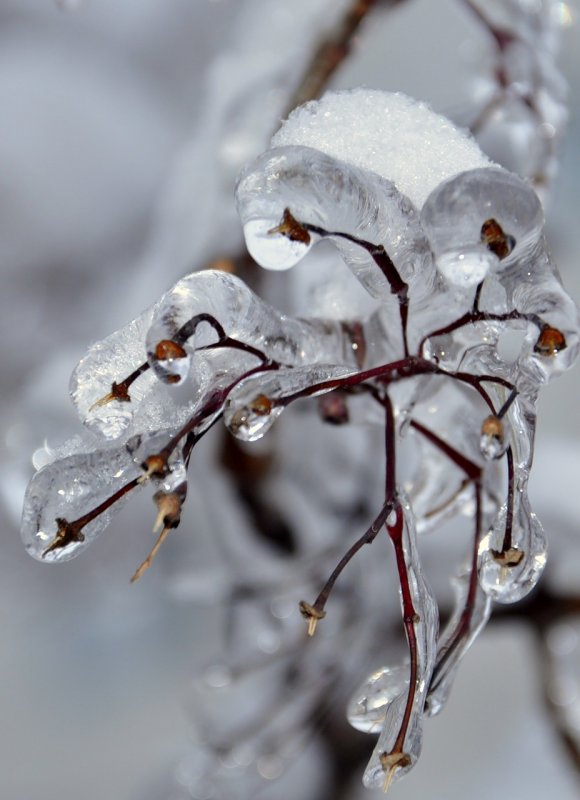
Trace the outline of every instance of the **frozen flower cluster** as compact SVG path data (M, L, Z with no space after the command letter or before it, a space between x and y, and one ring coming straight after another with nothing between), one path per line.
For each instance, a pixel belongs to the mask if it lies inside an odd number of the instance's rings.
M63 561L77 555L108 526L112 514L137 490L152 487L159 541L133 578L147 569L163 540L179 524L188 489L188 468L198 442L221 420L235 439L250 443L263 437L291 404L317 397L320 421L333 426L368 425L383 452L382 497L365 530L344 552L317 596L299 603L311 636L326 617L329 598L343 571L362 547L386 533L394 551L407 656L374 671L353 694L347 716L356 729L380 735L363 778L367 787L385 787L412 768L420 754L424 716L439 713L448 696L459 662L489 618L492 602L515 603L534 588L546 562L547 538L528 500L527 487L532 462L537 399L541 386L572 365L578 351L578 310L563 288L545 245L541 201L528 183L489 161L472 139L424 105L402 95L368 90L331 93L294 111L272 140L271 148L243 170L237 184L236 199L249 253L263 268L290 269L322 242L330 242L343 258L330 282L342 282L341 271L349 269L369 295L369 313L300 318L287 316L260 299L237 275L219 269L188 274L141 316L91 348L72 374L71 396L89 433L62 447L60 458L39 469L28 487L21 531L28 551L42 561ZM260 774L277 771L271 727L286 731L312 716L325 675L338 669L324 643L317 656L318 679L312 680L313 663L301 662L303 692L291 713L297 718L265 724L248 755L224 745L229 732L215 733L221 762L204 761L198 772L214 788L224 779L224 746L239 770L256 761ZM461 564L449 577L455 592L454 613L440 632L437 600L423 571L418 536L457 516L471 520ZM355 609L336 611L348 627L362 623ZM308 592L320 579L310 567L300 579ZM255 570L251 578L262 586L280 578ZM287 646L299 647L293 623L288 623ZM280 689L280 678L271 679L265 693ZM210 678L215 686L230 685L229 677ZM334 554L342 542L324 543Z

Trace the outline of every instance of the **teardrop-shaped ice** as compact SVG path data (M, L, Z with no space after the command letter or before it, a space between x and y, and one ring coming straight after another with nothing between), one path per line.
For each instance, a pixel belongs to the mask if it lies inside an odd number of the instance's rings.
M288 369L282 369L253 376L243 380L233 389L228 397L224 410L224 422L234 436L245 441L254 441L262 437L270 428L289 402L310 388L322 383L336 381L355 373L355 370L335 365L314 365ZM308 396L316 396L333 390L332 385L327 388L322 388L308 392Z
M430 194L421 212L421 221L435 255L437 266L451 283L459 285L474 284L482 280L490 269L502 271L528 257L542 236L544 219L541 204L534 190L517 176L499 167L485 167L464 172L442 183ZM492 238L485 233L491 222L495 224L502 233Z
M336 322L298 320L288 317L261 300L237 276L214 270L205 270L187 276L178 282L159 303L146 338L147 356L151 365L161 380L177 384L182 383L189 373L195 382L197 375L195 350L217 343L224 335L248 346L244 356L254 348L257 352L254 359L256 367L260 362L260 354L284 364L295 364L334 359L341 362L346 356L347 341L341 326ZM231 348L232 364L236 362L238 354Z
M241 174L236 191L236 197L248 247L263 267L276 269L292 265L307 252L321 230L330 235L348 265L372 296L386 300L391 297L390 283L368 249L360 245L359 240L374 246L382 245L403 279L412 286L417 296L426 296L433 288L435 273L429 246L419 223L419 215L412 203L393 183L371 172L337 160L313 148L291 146L272 149L261 156ZM273 238L270 246L265 241L269 234Z
M508 505L502 506L490 531L481 540L478 552L478 572L480 584L485 592L494 600L501 603L514 603L526 596L535 586L546 564L547 552L547 542L542 525L536 515L532 512L524 489L516 491L514 495L514 506L509 547L504 547L504 540L508 518Z
M389 667L384 667L372 673L353 695L347 706L347 718L351 726L358 730L368 733L378 733L383 727L387 707L398 697L402 695L406 696L409 684L409 666L407 662L403 664Z
M72 455L45 466L34 475L27 489L22 515L21 534L27 551L36 559L52 562L68 560L77 555L107 527L113 513L119 509L124 498L121 490L142 473L134 463L125 447L119 448ZM119 492L119 497L109 507L107 502Z

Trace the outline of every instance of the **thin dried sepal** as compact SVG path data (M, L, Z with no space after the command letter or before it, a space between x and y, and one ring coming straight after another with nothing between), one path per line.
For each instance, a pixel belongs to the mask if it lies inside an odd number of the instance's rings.
M55 521L58 526L56 535L52 541L42 553L43 558L49 553L63 548L73 543L82 543L85 539L81 529L77 525L70 523L65 518L57 518Z
M95 402L89 409L89 413L95 410L96 408L104 406L114 401L125 402L131 402L131 398L129 394L127 386L125 382L118 383L113 382L110 392Z
M282 220L279 225L269 230L267 234L280 234L294 242L298 242L306 245L310 244L311 238L309 233L293 216L287 207L283 213Z
M386 774L383 786L383 791L386 795L390 787L395 772L397 768L402 768L410 765L411 761L409 754L397 752L392 753L382 753L379 758L380 763L383 769Z
M308 621L308 634L311 638L316 630L319 621L323 619L326 615L325 611L319 609L305 601L300 601L299 606L300 612L304 618Z
M130 580L131 583L135 583L151 565L165 539L168 535L172 528L170 527L164 527L161 532L156 542L147 557L138 568Z

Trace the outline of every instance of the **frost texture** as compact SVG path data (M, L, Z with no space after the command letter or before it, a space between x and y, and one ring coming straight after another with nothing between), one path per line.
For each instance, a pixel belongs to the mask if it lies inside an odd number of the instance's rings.
M89 454L69 454L40 470L30 484L23 515L23 540L37 559L65 560L78 552L106 526L111 512L132 490L151 483L161 529L160 542L179 523L187 489L187 469L198 441L221 419L235 437L247 443L262 438L276 424L283 441L292 425L305 425L305 443L301 457L291 466L298 480L320 484L319 494L338 507L343 493L338 468L335 484L317 470L312 416L281 414L294 403L316 397L321 421L345 430L353 422L369 425L374 448L384 447L384 493L368 529L346 550L332 526L323 527L301 494L285 488L273 475L268 490L300 515L305 529L292 545L296 550L296 584L314 602L301 601L300 609L312 636L318 627L340 626L347 641L369 601L364 591L325 607L337 580L361 547L385 532L393 546L408 654L401 664L376 669L350 700L347 716L355 728L380 735L365 773L364 785L386 787L413 767L421 751L423 715L438 713L445 703L461 659L489 618L492 601L511 603L524 597L536 585L546 560L546 538L526 493L533 458L535 411L540 386L570 366L578 355L578 311L562 286L543 239L543 213L534 189L509 171L492 165L474 141L428 107L406 97L366 89L328 95L295 111L274 138L270 149L244 169L237 186L237 203L249 251L263 267L287 270L328 239L370 297L370 312L337 319L288 317L265 303L237 277L216 270L188 274L136 321L92 347L73 374L72 395L83 423L107 445ZM332 685L336 658L323 634L315 663L283 654L299 650L300 631L293 616L283 610L285 572L238 519L226 547L239 572L212 580L213 591L247 594L249 586L272 598L270 613L241 601L231 663L210 671L209 684L225 690L221 699L227 709L234 695L238 702L237 726L253 732L244 753L210 713L205 736L216 757L202 754L193 771L207 795L232 796L237 770L253 762L266 778L284 770L290 755L283 742L313 714L318 693ZM455 609L443 633L438 630L438 606L424 574L416 533L430 532L454 515L469 521L466 557L458 574L448 576L455 590ZM274 715L267 700L280 695L286 678L269 663L257 678L251 664L251 645L238 630L256 630L262 654L277 654L300 686L299 700L279 707ZM318 571L304 569L313 553L337 564L321 589ZM383 590L379 563L370 568L364 587L371 597ZM258 682L263 702L244 707L244 680ZM520 335L520 348L507 354L504 333ZM398 451L408 448L420 455L406 466ZM344 477L367 480L368 463ZM376 630L368 630L368 653L376 647Z

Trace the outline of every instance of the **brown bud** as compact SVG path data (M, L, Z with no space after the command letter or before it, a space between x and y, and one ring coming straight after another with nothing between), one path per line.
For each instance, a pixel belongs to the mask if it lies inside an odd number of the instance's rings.
M542 329L534 347L534 351L542 356L553 357L567 346L565 338L563 334L558 329L545 325Z
M498 551L492 550L492 555L495 561L504 567L514 567L520 564L524 556L524 551L512 547L504 551Z
M164 360L169 360L181 358L185 358L187 354L184 348L179 344L171 340L162 340L156 344L154 354L156 359L166 361Z
M259 416L266 416L270 414L272 410L272 401L265 394L260 394L250 403L249 408L252 412Z
M280 234L285 236L292 241L300 242L308 246L311 240L311 236L304 226L297 221L290 212L288 208L285 208L282 219L279 225L269 230L267 234Z
M169 469L167 459L164 455L154 454L155 455L148 456L141 465L148 477L161 478L165 477L168 473Z
M323 420L328 423L334 425L342 425L349 422L349 413L344 394L340 392L335 391L329 394L324 395L318 399L318 404L319 412Z
M481 434L485 436L489 436L497 439L502 442L504 438L504 429L503 424L500 418L492 414L485 419L482 425Z
M81 528L74 523L69 523L65 518L57 518L55 521L57 525L57 532L54 538L42 553L43 558L49 553L63 548L70 544L75 542L80 543L86 540Z
M499 224L495 219L491 218L483 223L481 230L481 240L487 247L491 251L501 260L508 256L515 246L515 241L513 237L505 233Z

